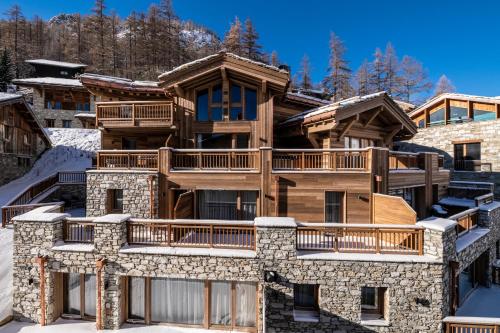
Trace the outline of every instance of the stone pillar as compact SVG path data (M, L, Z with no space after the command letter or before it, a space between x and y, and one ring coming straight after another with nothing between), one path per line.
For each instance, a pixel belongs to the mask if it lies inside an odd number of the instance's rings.
M454 260L456 252L456 241L457 237L455 229L456 221L441 218L431 217L417 223L417 226L425 228L424 235L424 249L423 254L435 257L438 260L446 264L451 260Z

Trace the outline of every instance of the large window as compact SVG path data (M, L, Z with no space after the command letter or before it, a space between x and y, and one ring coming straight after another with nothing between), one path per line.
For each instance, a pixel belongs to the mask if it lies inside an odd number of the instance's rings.
M430 112L429 119L429 123L431 126L436 125L443 125L445 122L445 110L444 106Z
M220 327L225 329L248 328L256 326L257 294L257 287L255 283L247 282L212 281L181 279L129 277L127 281L128 285L127 306L128 322L161 322L174 324L203 326L207 324L206 328L213 327ZM208 314L208 318L204 317Z
M231 84L230 95L230 120L257 120L257 93L256 89L251 88L236 84Z
M344 199L344 192L335 192L329 191L325 193L325 222L330 223L343 223L344 221L343 207Z
M476 121L482 121L495 120L496 118L496 112L495 105L486 104L478 103L473 103L473 120Z
M468 120L468 111L466 107L452 106L450 106L450 122L462 122Z
M454 143L454 166L455 170L468 171L481 171L481 142L470 142L468 143Z
M67 316L77 316L83 318L95 318L96 314L96 301L97 297L96 290L96 282L95 275L73 273L63 274L63 314Z
M385 311L384 311L386 300L387 289L378 287L361 287L361 320L372 320L383 319L385 315Z
M222 84L216 84L216 85L197 91L196 104L196 119L199 121L223 121L222 92Z
M200 219L242 220L253 220L257 215L257 207L258 191L236 191L214 190L200 190L198 193L198 215Z

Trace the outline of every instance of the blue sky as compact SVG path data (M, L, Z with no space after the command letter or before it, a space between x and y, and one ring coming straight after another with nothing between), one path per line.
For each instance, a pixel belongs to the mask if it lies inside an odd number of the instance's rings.
M312 73L315 81L320 81L325 74L328 60L328 42L330 30L336 32L344 41L348 50L347 56L353 69L357 69L364 58L371 59L376 47L384 48L387 42L392 42L400 58L406 54L413 56L422 62L427 69L433 82L442 74L446 74L452 81L459 92L495 96L500 95L500 25L498 21L500 1L465 0L433 1L428 0L406 1L381 0L377 1L277 0L174 0L174 8L181 19L190 19L212 29L222 36L236 15L243 20L247 17L251 18L261 36L261 43L267 51L277 50L281 60L291 65L294 71L298 70L302 56L307 53L312 63ZM4 13L14 3L19 4L28 18L36 14L45 18L49 18L61 12L75 12L88 13L93 4L93 0L0 0L0 13ZM136 0L106 0L108 9L114 9L124 18L132 10L143 11L154 1Z

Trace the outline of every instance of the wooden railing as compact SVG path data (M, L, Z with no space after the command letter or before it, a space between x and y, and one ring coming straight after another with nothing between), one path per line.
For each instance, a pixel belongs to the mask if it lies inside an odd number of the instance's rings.
M255 249L255 227L251 224L245 224L213 223L200 221L192 222L187 222L159 220L136 220L132 219L127 225L128 239L129 244L158 246L181 247L229 248L240 249Z
M83 220L65 219L63 226L63 238L65 242L90 243L94 243L94 223Z
M315 224L303 225L297 228L296 241L297 250L305 250L358 253L381 253L423 255L423 229L414 227L398 226L350 225L337 224L327 225Z
M63 213L64 207L64 202L49 202L51 203L28 204L20 205L2 206L2 228L12 223L12 219L17 216L24 214L34 209L39 207L50 206L58 206L58 211Z
M406 169L419 169L418 158L418 154L411 153L405 152L399 152L391 151L389 155L389 168L393 170Z
M117 169L141 169L158 170L158 150L125 150L115 151L111 150L107 151L103 150L97 152L97 168L100 169L106 168Z
M327 150L317 149L303 150L281 149L275 149L273 152L272 162L273 170L293 170L297 171L316 170L340 171L349 170L364 171L369 169L368 160L368 150Z
M86 173L83 171L66 171L64 172L59 172L58 175L58 183L64 184L65 183L75 184L82 183L86 183Z
M155 101L148 102L142 101L122 101L118 102L106 102L96 103L96 124L110 125L127 126L140 126L142 123L146 123L150 126L171 126L173 122L173 114L174 106L172 102L166 101L165 102Z
M259 170L260 158L260 151L255 149L213 150L206 149L201 150L184 149L186 150L172 150L171 169L174 170L225 170L230 171L247 170Z
M445 333L500 333L500 320L497 318L466 317L446 317L443 321L445 325Z
M449 217L448 219L457 221L457 231L459 235L467 232L474 228L478 226L478 208L472 208L460 213L454 215Z

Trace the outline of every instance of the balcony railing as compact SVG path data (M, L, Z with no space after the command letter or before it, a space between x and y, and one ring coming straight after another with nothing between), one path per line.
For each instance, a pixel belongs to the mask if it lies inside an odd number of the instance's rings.
M273 152L272 162L273 170L287 170L300 171L315 170L338 171L344 171L348 170L357 171L365 171L369 169L368 160L368 150L326 150L318 149L302 150L280 149L275 149Z
M423 255L423 229L415 227L401 226L372 226L368 225L322 224L304 224L297 228L297 238L296 242L298 250L305 250L358 253L410 254L415 255Z
M24 214L36 208L47 206L58 206L57 212L64 212L64 202L50 202L48 203L31 204L17 205L3 206L1 210L2 210L2 227L12 223L12 219L17 216Z
M472 208L460 213L454 215L449 217L448 219L457 221L457 231L459 235L466 233L474 228L478 227L478 208Z
M170 126L173 124L173 114L174 106L172 102L162 102L158 101L146 102L131 101L131 102L122 101L118 102L106 102L96 103L96 123L108 127L124 127L143 126L147 127Z
M88 243L94 243L94 223L83 220L68 219L64 221L63 232L63 238L65 242Z
M446 317L443 321L445 324L445 333L500 333L500 322L497 318L475 317Z
M192 247L215 248L242 249L255 250L255 228L252 221L247 223L240 221L232 223L222 223L198 221L195 224L172 220L168 221L164 220L137 220L131 219L127 226L128 244L135 245L165 246L172 247Z
M125 150L117 151L111 150L107 151L103 150L97 153L97 169L135 169L154 170L158 169L158 150Z
M243 171L258 170L260 163L260 152L256 149L244 149L224 150L220 149L210 150L209 149L199 150L186 149L184 150L172 150L171 169L174 170L221 170L236 171L241 170Z
M389 157L389 167L391 170L410 169L419 169L418 154L405 152L399 152L391 151Z

